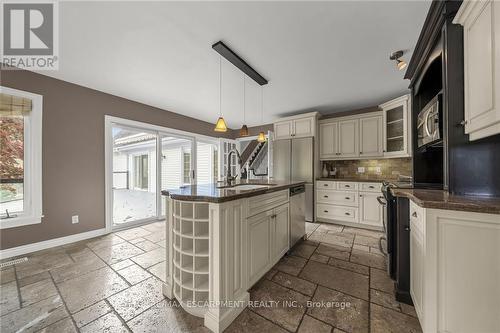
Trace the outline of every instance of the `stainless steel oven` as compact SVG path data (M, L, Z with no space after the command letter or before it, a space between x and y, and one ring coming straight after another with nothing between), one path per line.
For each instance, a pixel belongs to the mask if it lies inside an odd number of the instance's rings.
M418 137L417 141L418 147L425 146L441 140L441 124L440 99L441 95L436 95L422 110L418 115L417 124L417 131Z

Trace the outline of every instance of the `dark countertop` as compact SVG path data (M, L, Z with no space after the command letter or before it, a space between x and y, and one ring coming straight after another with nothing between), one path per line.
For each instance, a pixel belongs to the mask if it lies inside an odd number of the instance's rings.
M327 178L321 177L316 179L319 181L331 181L350 182L374 182L381 183L385 180L383 179L371 179L351 178L333 178L329 177Z
M418 189L391 188L393 195L399 197L407 197L421 207L426 208L440 209L473 212L495 214L500 214L500 197L467 196L453 195L446 191L440 190Z
M192 201L219 203L260 195L290 188L296 185L306 184L302 181L265 181L253 180L248 182L244 181L237 181L236 185L266 185L266 187L262 188L246 190L238 189L239 186L223 188L217 188L222 184L209 184L186 186L178 189L162 191L162 194L170 197L175 200Z

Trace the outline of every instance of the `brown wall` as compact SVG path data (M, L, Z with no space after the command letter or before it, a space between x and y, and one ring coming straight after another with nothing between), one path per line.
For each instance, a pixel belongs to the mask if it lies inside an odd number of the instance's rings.
M4 249L93 230L105 228L104 116L109 115L206 135L214 136L212 124L146 105L31 72L29 71L0 71L0 85L43 95L43 209L44 217L41 224L1 230L0 249ZM79 215L80 224L71 224L71 215ZM224 137L233 137L236 131L228 131Z

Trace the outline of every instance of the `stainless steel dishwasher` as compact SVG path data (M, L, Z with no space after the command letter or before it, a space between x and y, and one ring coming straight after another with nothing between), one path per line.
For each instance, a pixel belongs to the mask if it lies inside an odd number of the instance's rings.
M304 237L306 233L305 228L305 185L299 185L290 188L290 233L290 249L296 244L298 240Z

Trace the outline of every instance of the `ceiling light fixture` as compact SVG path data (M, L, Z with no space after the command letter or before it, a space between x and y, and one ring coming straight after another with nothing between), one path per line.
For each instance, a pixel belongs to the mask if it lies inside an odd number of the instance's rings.
M227 126L224 119L222 115L222 59L219 55L219 117L217 121L215 126L214 131L219 132L227 132Z
M396 66L398 70L402 70L406 68L407 67L407 63L404 60L400 59L403 56L404 52L405 51L399 50L390 54L390 60L396 61Z
M249 135L249 133L247 125L245 124L246 122L246 86L245 73L243 76L243 113L244 119L243 124L240 130L240 135L241 137L245 137Z
M262 131L260 131L258 135L257 141L260 142L266 142L266 140L265 133ZM263 86L261 86L261 126L263 122Z

